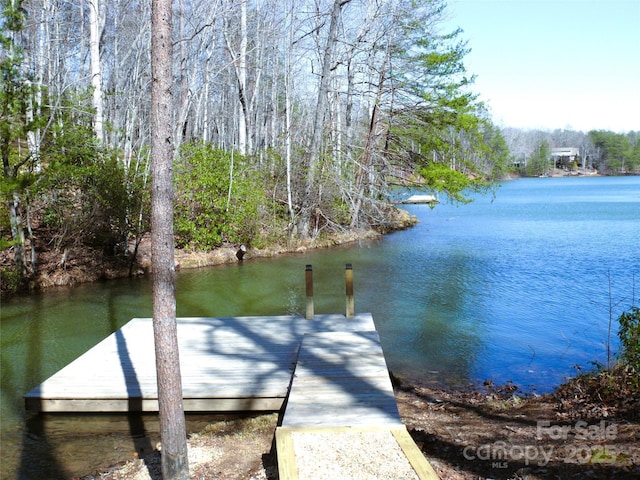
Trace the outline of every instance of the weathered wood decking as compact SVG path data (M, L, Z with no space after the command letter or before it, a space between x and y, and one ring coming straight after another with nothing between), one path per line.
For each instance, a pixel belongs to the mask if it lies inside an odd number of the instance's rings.
M388 371L377 331L360 331L356 332L328 332L304 335L282 423L283 427L305 426L310 427L368 425L379 425L402 426Z
M280 480L361 479L379 478L382 469L391 473L383 478L434 480L437 476L409 435L400 418L382 349L371 314L359 314L350 319L340 315L316 315L312 321L299 316L208 318L179 318L177 325L185 411L279 411L287 399L282 424L275 432ZM158 410L152 319L137 317L24 396L27 410L47 412L122 412ZM326 458L337 459L327 465Z
M435 480L437 475L415 444L401 421L379 337L376 331L314 333L306 334L302 342L281 426L276 429L276 446L280 480L301 480L372 479L381 478Z
M434 195L420 195L416 194L409 197L409 198L396 202L402 204L435 204L440 202Z
M341 315L316 315L312 321L299 316L232 317L228 318L178 318L178 333L185 411L276 411L280 409L286 396L302 338L307 333L356 330L371 331L375 329L371 314L360 314L348 319ZM103 412L158 411L157 390L152 322L151 318L135 318L24 396L27 410L49 412Z

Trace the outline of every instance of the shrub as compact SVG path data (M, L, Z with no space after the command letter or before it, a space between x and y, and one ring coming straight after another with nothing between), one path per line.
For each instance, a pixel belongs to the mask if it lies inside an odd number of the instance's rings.
M135 208L134 195L129 193L124 168L117 158L96 150L92 161L76 165L61 161L52 164L47 171L47 175L40 184L43 212L43 223L48 229L57 246L69 244L81 244L101 249L112 256L118 248L123 248L128 236L130 209Z
M210 144L200 143L184 144L176 165L175 183L176 187L175 218L176 245L180 247L190 246L205 249L215 248L226 242L251 244L259 233L259 205L266 200L264 192L255 173L243 156L214 148Z
M16 292L20 289L22 280L23 280L19 270L14 267L9 267L7 268L0 268L0 291L8 293L12 293Z
M640 308L633 306L629 311L622 313L618 319L619 325L618 335L622 346L621 359L627 366L633 369L636 373L640 374Z

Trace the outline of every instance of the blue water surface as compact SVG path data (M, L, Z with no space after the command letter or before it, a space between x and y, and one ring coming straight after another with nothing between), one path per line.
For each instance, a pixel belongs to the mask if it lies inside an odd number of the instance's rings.
M476 384L487 379L500 383L512 381L526 391L547 391L577 372L576 365L584 369L613 359L618 347L616 319L622 311L628 309L640 295L640 177L523 179L504 182L493 196L482 196L465 206L442 204L433 209L423 205L412 206L408 209L422 221L416 228L389 236L384 240L389 287L396 291L397 304L376 315L388 350L389 363L400 373L419 379L431 378L452 384L470 382Z

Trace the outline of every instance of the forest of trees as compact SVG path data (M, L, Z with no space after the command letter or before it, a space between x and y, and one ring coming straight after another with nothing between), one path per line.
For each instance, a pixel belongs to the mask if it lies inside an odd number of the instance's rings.
M569 167L579 171L578 166L607 175L640 174L640 131L632 131L624 134L601 130L595 130L587 133L566 129L549 131L539 130L526 130L511 128L503 128L501 132L508 146L511 163L516 166L515 171L522 174L537 176L549 171L552 166L551 159L551 148L571 147L579 149L580 157L573 166Z
M466 188L481 188L505 175L521 155L530 156L549 137L527 135L520 141L517 131L496 128L473 89L473 76L466 72L463 61L469 50L461 31L443 31L447 4L442 0L176 0L173 15L173 131L176 245L205 250L230 242L258 246L285 239L313 238L337 231L389 227L393 186L418 182L424 187L463 201ZM11 253L12 265L2 265L3 279L14 278L16 283L33 276L38 270L38 252L45 249L59 254L61 266L73 248L93 248L97 255L126 257L149 230L151 3L134 0L0 0L0 150L3 166L0 217L0 250ZM616 172L638 169L638 136L593 132L578 139L591 148L590 158Z

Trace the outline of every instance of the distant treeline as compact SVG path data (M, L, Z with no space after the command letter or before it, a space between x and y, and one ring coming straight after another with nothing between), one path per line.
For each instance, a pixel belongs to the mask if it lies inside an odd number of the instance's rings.
M546 173L553 165L551 152L553 148L573 147L578 149L579 154L575 161L563 164L562 168L570 170L586 169L595 170L604 175L617 175L640 174L640 131L631 131L625 134L602 130L593 130L587 133L571 130L527 130L512 128L503 128L501 132L508 146L513 165L521 172L530 175L538 175Z

